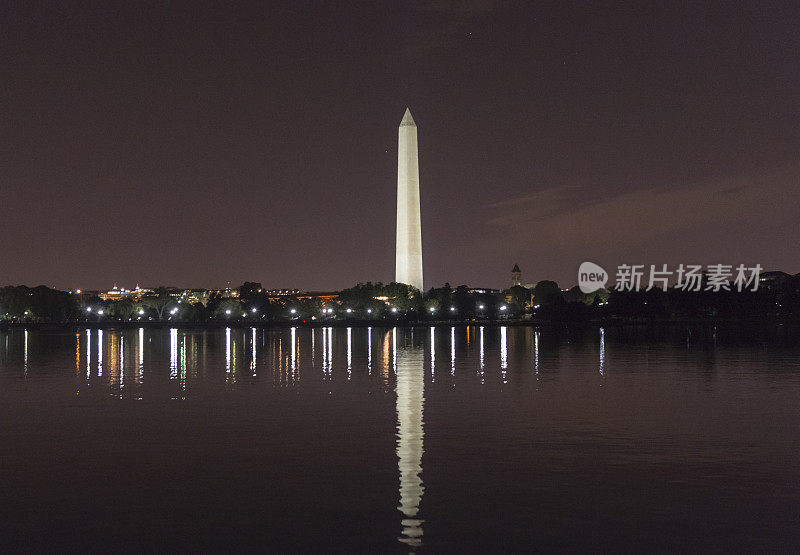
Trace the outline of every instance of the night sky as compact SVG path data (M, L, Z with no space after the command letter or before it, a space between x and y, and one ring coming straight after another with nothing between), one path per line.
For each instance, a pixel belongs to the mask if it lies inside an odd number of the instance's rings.
M425 285L509 286L511 266L519 263L525 283L554 278L564 287L575 283L578 264L588 259L612 269L620 263L745 263L800 272L800 6L794 2L683 3L493 2L476 0L463 2L292 3L161 3L4 2L0 8L0 283L95 288L146 286L218 287L250 280L269 286L331 291L362 281L393 281L398 123L408 105L419 127Z

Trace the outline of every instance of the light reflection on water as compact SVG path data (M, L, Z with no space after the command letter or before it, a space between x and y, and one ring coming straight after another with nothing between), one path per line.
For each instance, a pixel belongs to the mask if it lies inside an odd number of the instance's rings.
M13 400L15 380L24 380L27 394L65 392L89 404L109 401L120 407L128 400L191 404L195 398L218 400L252 393L266 405L282 391L312 398L318 391L356 405L368 397L389 397L394 415L372 412L366 417L392 421L395 433L394 452L371 452L369 464L392 469L394 498L382 502L394 511L394 529L379 532L394 542L421 548L448 519L425 470L456 467L472 457L479 466L493 455L479 440L472 446L473 433L505 456L493 461L484 478L495 487L515 488L515 484L492 482L491 474L520 458L555 467L550 479L563 482L563 468L584 449L598 449L597 445L616 445L607 468L613 470L626 463L625 455L639 461L648 455L619 440L630 436L634 444L645 443L651 451L683 434L696 452L706 436L692 437L696 422L714 410L732 420L739 418L742 402L765 396L765 414L758 413L732 431L716 426L711 444L725 447L703 455L723 465L744 448L738 442L739 433L748 434L741 442L753 446L765 432L760 427L766 413L787 428L800 423L795 407L772 400L774 392L796 399L800 389L797 353L776 352L773 359L761 350L724 349L716 343L695 350L650 342L639 346L624 344L605 328L590 330L581 339L560 338L539 329L500 326L456 327L431 326L417 329L366 327L267 330L255 328L212 330L171 329L87 330L59 335L25 330L3 332L0 357L0 395ZM800 498L790 485L799 474L793 466L774 468L792 501ZM458 412L465 398L477 399L471 407L485 418L478 421L469 410ZM448 432L461 440L451 452L441 447ZM594 473L595 459L572 472ZM328 413L310 420L308 426L324 426ZM692 449L672 455L680 461L692 460ZM757 465L731 471L739 479ZM777 449L785 444L772 440L764 448ZM683 480L680 472L670 478L674 487ZM455 485L450 494L466 503ZM730 401L716 389L732 391ZM691 391L690 403L682 402L687 390ZM661 460L647 460L657 470ZM548 439L537 446L537 434ZM730 487L742 485L732 478ZM509 433L508 443L499 440Z
M435 332L436 328L432 326L430 329L430 365L431 381L435 382L435 346Z
M300 382L302 373L319 369L319 379L336 380L336 359L341 355L343 379L352 381L361 367L370 377L376 360L378 368L377 376L386 384L394 381L399 373L405 350L420 347L427 358L425 378L436 384L441 378L437 366L437 345L443 339L447 344L445 364L449 363L446 383L453 384L467 376L458 372L472 367L484 386L490 378L506 385L510 378L509 352L514 348L510 334L514 332L514 345L520 341L519 332L531 335L521 343L532 344L532 370L539 374L541 332L537 330L516 330L501 326L492 329L482 326L473 328L432 326L427 329L427 337L414 336L409 329L393 328L379 330L375 346L375 328L331 328L274 330L226 328L218 332L172 328L163 331L140 328L132 330L85 330L73 335L71 363L76 369L85 368L80 380L93 387L103 384L116 392L143 387L150 372L158 373L163 351L161 345L166 333L166 345L168 380L184 391L209 386L206 381L193 379L191 368L198 368L199 357L211 361L201 374L211 376L214 372L214 362L220 349L223 357L220 367L229 385L269 382L280 388ZM31 333L26 330L22 332L21 366L26 376L31 368L29 357ZM605 333L601 328L597 368L601 375L606 372ZM477 360L470 348L470 335L477 335L478 345ZM243 356L249 381L244 382L239 367ZM218 335L223 333L221 349L216 348ZM337 354L337 337L343 350ZM307 353L307 361L301 362L302 353ZM14 332L7 332L4 344ZM266 373L263 378L258 370L263 368Z
M97 361L97 375L102 377L103 373L103 330L97 330Z
M424 452L423 441L424 437L423 424L424 384L423 348L410 345L400 349L397 371L396 393L398 470L400 475L400 504L398 509L405 517L401 520L402 534L399 540L413 546L421 546L423 533L422 525L424 521L418 518L421 500L424 490L422 479L422 457ZM431 328L431 382L433 375L435 341L434 328Z
M599 362L599 373L604 376L605 372L605 330L601 327L599 331L600 337Z
M26 328L24 331L24 370L25 376L27 376L28 368L28 341L29 333Z

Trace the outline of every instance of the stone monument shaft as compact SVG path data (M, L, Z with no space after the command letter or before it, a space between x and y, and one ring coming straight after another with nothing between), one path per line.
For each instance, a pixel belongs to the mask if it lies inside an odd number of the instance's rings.
M395 281L407 284L423 290L422 248L421 233L417 128L408 107L399 126L398 153L396 263L396 274Z

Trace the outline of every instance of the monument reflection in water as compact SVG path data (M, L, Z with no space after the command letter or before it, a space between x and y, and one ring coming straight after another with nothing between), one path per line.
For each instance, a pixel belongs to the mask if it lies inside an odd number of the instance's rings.
M621 328L594 328L575 333L500 326L426 327L409 328L223 329L142 329L58 331L14 329L0 332L0 454L7 519L0 523L0 541L8 551L44 551L54 545L81 545L141 538L136 547L151 550L150 533L169 525L172 537L182 548L330 551L331 546L381 552L420 547L444 551L524 551L534 544L543 550L796 552L800 473L796 461L800 367L797 345L720 341L714 332L704 344L684 330L654 338ZM465 458L464 445L481 448ZM196 515L197 506L208 507L203 518ZM608 530L639 530L634 536ZM236 528L235 538L219 532ZM114 481L102 479L113 468Z
M417 518L424 489L421 477L424 433L423 424L424 382L424 353L422 348L411 345L396 348L396 406L398 425L397 444L398 467L400 475L400 504L398 508L405 517L402 521L403 531L400 541L416 546L421 545L422 527L422 520ZM434 374L435 342L431 342L431 370ZM434 331L432 327L431 332L433 341Z

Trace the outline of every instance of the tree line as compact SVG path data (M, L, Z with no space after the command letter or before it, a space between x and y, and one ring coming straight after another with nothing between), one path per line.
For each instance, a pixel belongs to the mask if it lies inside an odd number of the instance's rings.
M554 281L540 281L532 290L519 285L503 291L474 289L464 285L433 288L423 292L404 284L360 283L331 297L315 297L303 294L278 296L264 290L258 282L246 282L236 290L237 296L210 295L205 302L188 302L173 289L160 287L138 299L103 300L44 287L7 286L0 288L0 320L7 322L40 322L67 323L128 321L193 322L256 321L260 322L358 320L416 321L511 320L556 321L655 321L772 318L800 318L800 275L785 277L755 291L685 291L677 288L624 291L602 289L586 295L577 287L562 289Z

